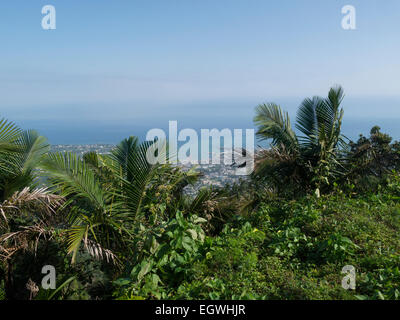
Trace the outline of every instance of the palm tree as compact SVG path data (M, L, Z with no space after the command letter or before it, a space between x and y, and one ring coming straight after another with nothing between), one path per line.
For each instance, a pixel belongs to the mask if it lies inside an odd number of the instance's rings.
M34 131L22 131L14 124L3 119L0 123L0 261L5 268L6 292L8 297L13 297L13 276L12 272L13 264L13 257L20 252L36 248L39 240L51 236L52 232L50 227L53 220L51 216L62 201L60 197L52 194L45 188L39 186L39 174L37 167L49 147L45 138L39 135Z
M63 207L68 207L68 218L70 226L67 231L68 252L72 254L72 260L74 263L78 250L83 246L90 253L95 256L117 262L131 253L132 249L129 245L134 236L141 230L149 229L168 213L168 204L171 210L180 202L179 197L184 186L196 180L198 174L192 171L184 172L167 164L150 164L146 157L147 152L152 146L153 142L146 142L140 143L135 136L124 140L109 155L100 155L96 153L89 153L80 158L76 155L71 153L59 153L49 154L41 166L50 177L49 181L54 191L67 199Z
M341 150L346 146L345 139L341 132L343 112L340 106L344 96L343 89L339 86L330 89L327 98L316 97L304 99L297 112L296 128L301 134L297 135L292 128L288 113L281 110L280 106L273 103L259 105L256 109L255 123L258 127L257 136L262 140L272 139L271 149L259 152L256 162L256 169L254 175L255 180L268 182L279 189L296 186L300 189L314 189L318 196L321 188L327 186L341 171Z

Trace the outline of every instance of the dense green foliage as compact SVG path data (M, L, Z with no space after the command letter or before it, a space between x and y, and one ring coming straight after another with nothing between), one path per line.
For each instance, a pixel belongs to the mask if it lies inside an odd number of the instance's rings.
M195 249L186 251L187 256L181 260L178 269L183 278L176 275L176 270L156 270L158 276L169 279L167 287L155 282L152 277L143 280L141 286L153 288L150 292L142 289L128 295L121 288L117 292L120 298L133 298L138 295L144 298L159 296L172 299L380 299L400 299L400 254L400 241L398 234L400 227L400 205L398 201L400 194L400 180L397 174L376 194L350 196L340 192L319 198L312 196L284 203L280 200L262 203L257 211L246 217L237 217L227 224L219 236L205 238L204 242L195 242L190 238L191 244ZM345 265L353 265L357 271L357 290L348 292L342 288L341 281L344 275L340 272ZM118 282L132 289L137 288L137 282L121 278ZM158 264L164 258L154 254L153 263ZM183 279L171 284L171 279Z
M343 90L339 87L330 90L327 98L305 99L299 109L296 124L299 135L292 129L289 117L274 103L257 106L255 120L258 138L272 140L271 148L257 152L255 173L246 180L232 186L216 189L201 189L194 198L184 192L185 187L196 182L201 177L195 168L187 171L169 164L149 164L146 159L146 152L159 152L151 142L140 143L135 136L124 140L108 155L89 153L81 157L71 153L50 153L45 138L32 131L25 132L6 120L0 120L0 299L117 299L122 300L145 299L400 299L400 167L400 145L377 127L372 128L370 138L362 136L355 142L347 142L341 133ZM57 289L44 290L41 286L43 265L53 265L57 273ZM347 290L342 287L343 267L351 265L356 269L356 290Z

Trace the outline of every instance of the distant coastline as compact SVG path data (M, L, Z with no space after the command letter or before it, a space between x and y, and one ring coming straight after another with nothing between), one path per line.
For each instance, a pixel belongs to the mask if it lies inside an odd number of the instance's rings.
M145 139L147 131L153 128L161 127L163 126L152 125L151 121L148 121L148 126L143 126L139 127L134 124L101 124L87 122L71 125L70 121L60 121L53 123L29 121L24 122L16 121L17 124L23 127L37 130L41 134L47 137L51 144L56 145L114 145L123 139L131 135L138 136L141 140ZM376 125L380 126L383 132L387 133L395 140L400 140L400 118L383 119L375 118L366 119L362 118L358 119L350 118L345 117L343 124L343 134L353 141L357 140L360 134L368 136L371 128ZM203 128L214 128L222 129L227 127L238 128L253 128L253 125L247 121L240 122L235 120L234 125L227 126L228 122L221 120L220 124L212 123L208 126L204 122ZM198 131L200 127L193 125L190 121L186 121L182 127L185 128L192 128ZM165 122L165 129L168 125L167 119Z

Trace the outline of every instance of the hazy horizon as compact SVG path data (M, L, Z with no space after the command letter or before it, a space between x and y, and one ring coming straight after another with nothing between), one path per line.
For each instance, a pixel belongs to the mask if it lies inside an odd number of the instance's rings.
M219 101L214 103L191 105L189 107L181 106L170 107L170 117L166 118L154 112L151 116L134 117L130 116L122 120L117 117L109 118L100 112L95 113L91 117L84 114L78 118L75 116L81 106L65 106L61 117L51 112L52 108L39 107L39 112L33 110L14 115L12 111L1 114L25 129L34 129L48 138L52 144L115 144L128 136L135 135L144 140L147 132L154 128L160 128L168 132L168 124L170 120L178 120L178 129L193 128L200 134L200 129L242 129L255 128L253 123L254 109L257 103L243 102L226 102L227 107L219 109L214 106L223 103ZM342 106L345 112L343 122L343 134L352 140L356 140L360 134L369 135L369 131L374 125L378 125L382 128L382 132L389 133L396 140L400 140L400 134L399 117L392 117L386 113L377 113L383 104L386 109L394 110L400 106L400 98L367 98L361 99L345 97ZM280 104L283 109L288 111L294 129L297 107L304 98L292 99L281 99L264 100L259 102L274 102ZM99 110L98 106L92 106L94 110ZM224 111L229 106L230 112Z
M74 0L66 1L54 0L50 1L56 10L56 30L42 30L42 8L49 1L33 0L28 2L4 1L0 4L0 118L5 117L23 127L36 129L55 143L114 143L129 135L142 135L152 128L168 126L168 120L178 120L182 128L253 128L254 106L260 103L274 101L290 112L293 124L297 107L304 98L316 95L325 96L332 85L341 84L347 95L343 105L345 110L344 133L355 139L359 133L368 134L371 125L379 124L396 139L400 139L400 133L395 122L400 119L400 71L398 31L400 26L400 2L396 0L381 1L377 0L328 1L258 0L241 1L223 0L219 1L205 0L200 2L173 0L126 1L122 0L89 2ZM344 30L341 25L342 7L349 4L356 8L357 30Z

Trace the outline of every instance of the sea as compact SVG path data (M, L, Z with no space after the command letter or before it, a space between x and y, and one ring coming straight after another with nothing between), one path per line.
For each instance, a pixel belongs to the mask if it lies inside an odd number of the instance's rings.
M168 139L168 120L166 120L166 125L151 126L151 119L148 125L141 123L106 123L92 122L88 121L84 123L77 121L73 123L60 121L22 121L18 122L23 124L22 128L34 128L42 135L46 136L51 144L87 145L88 144L116 144L123 139L131 136L135 136L139 137L141 141L145 140L148 132L155 128L159 128L165 131ZM382 132L387 133L395 140L400 140L400 118L392 118L388 119L376 118L374 119L347 119L343 121L342 128L342 133L350 140L356 141L361 134L368 136L372 127L376 125L380 126ZM200 138L201 133L201 129L211 129L215 128L219 130L227 128L232 130L237 129L242 129L244 134L246 129L256 129L251 123L236 121L235 125L221 121L219 125L214 121L210 121L209 125L205 120L202 126L186 121L187 126L179 124L178 131L187 128L194 129ZM256 144L263 146L266 143L256 140Z
M132 135L144 140L149 130L157 128L163 129L168 135L169 121L178 121L178 131L187 128L195 129L200 137L200 129L255 129L253 122L254 109L262 100L255 97L253 100L231 101L213 101L171 105L156 105L147 107L142 104L111 105L106 103L95 105L70 104L66 105L11 107L0 107L0 119L4 117L25 129L35 129L41 134L47 137L51 144L71 144L75 145L98 144L114 144ZM371 128L376 125L380 126L382 131L392 136L394 140L400 140L400 97L352 97L346 97L342 105L345 112L342 127L342 133L351 140L357 140L360 134L368 136ZM278 98L266 100L275 102L281 105L282 109L288 111L294 128L297 109L303 98Z

